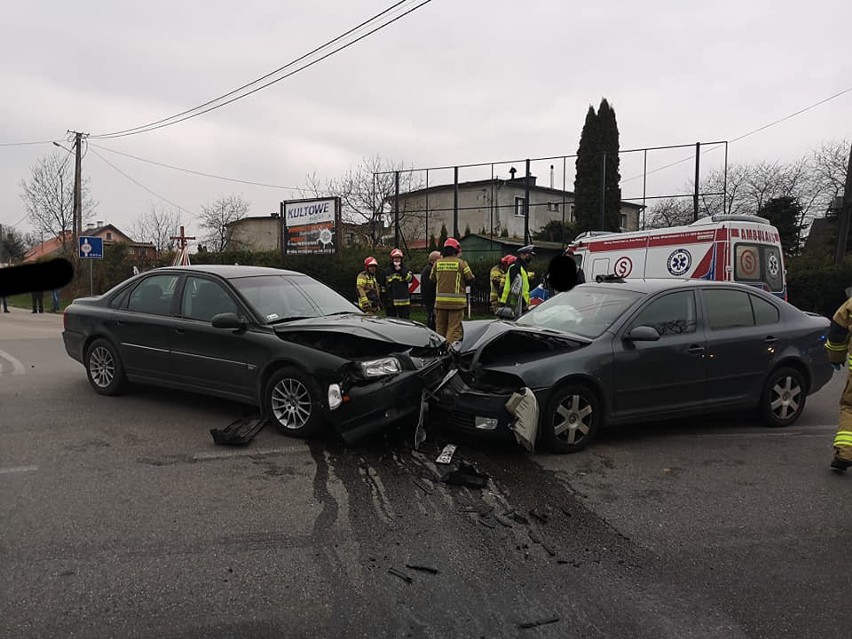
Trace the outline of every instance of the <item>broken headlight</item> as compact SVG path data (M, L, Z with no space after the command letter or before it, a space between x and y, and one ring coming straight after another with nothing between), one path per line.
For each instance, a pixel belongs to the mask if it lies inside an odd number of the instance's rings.
M375 360L359 362L362 374L367 378L376 378L399 373L402 369L399 361L394 356Z

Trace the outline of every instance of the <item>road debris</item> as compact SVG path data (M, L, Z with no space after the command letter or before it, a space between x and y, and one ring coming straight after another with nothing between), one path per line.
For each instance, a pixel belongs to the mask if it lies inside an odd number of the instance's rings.
M474 465L464 462L460 462L458 468L449 471L442 476L441 481L451 485L465 486L475 488L484 488L487 484L489 478L487 474L482 473L476 469Z
M487 527L491 529L495 529L496 525L488 520L483 518L479 518L477 521L482 525Z
M506 403L505 407L508 412L516 418L515 422L510 426L518 442L532 454L534 451L538 428L538 403L534 394L530 388L525 387L519 392L514 393Z
M417 426L415 431L414 442L414 450L417 451L422 443L426 440L427 436L425 426L428 413L428 392L424 389L421 394L420 408Z
M409 576L404 573L393 568L389 568L388 573L397 577L404 581L410 585L413 583L413 579Z
M548 506L543 508L536 508L529 511L529 514L540 522L543 523L547 523L551 517L552 511Z
M249 417L243 417L233 422L224 429L209 429L215 443L221 445L244 445L249 443L266 425L266 420L259 416L253 416Z
M435 575L440 573L439 569L428 566L415 564L406 564L406 568Z
M521 623L517 626L521 629L530 629L558 622L562 619L558 616L554 615L546 618L530 622Z
M411 477L411 481L419 488L428 495L434 494L432 488L427 484L425 480L419 479L415 477Z
M450 464L457 447L455 444L447 444L443 449L441 453L437 458L435 463L440 464Z

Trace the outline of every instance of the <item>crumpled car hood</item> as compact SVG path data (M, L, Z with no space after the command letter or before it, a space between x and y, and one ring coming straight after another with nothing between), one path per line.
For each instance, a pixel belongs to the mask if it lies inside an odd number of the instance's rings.
M535 339L540 339L570 346L584 345L593 342L590 339L576 335L534 327L522 326L511 322L500 320L482 320L464 323L464 337L460 349L462 354L481 349L501 337L509 333L526 336Z
M292 334L320 333L344 334L352 337L413 348L435 348L441 346L445 340L439 335L421 324L402 319L373 317L354 314L348 315L340 315L298 320L274 326L275 333L287 340Z

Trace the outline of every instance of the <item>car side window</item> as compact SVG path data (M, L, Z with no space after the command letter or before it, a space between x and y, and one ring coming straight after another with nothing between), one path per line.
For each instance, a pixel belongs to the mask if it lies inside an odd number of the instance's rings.
M128 304L128 310L136 312L158 315L170 315L172 303L178 277L177 275L159 275L146 278L130 293Z
M110 308L116 309L122 307L127 299L130 287L126 287L121 291L112 297L109 303Z
M703 291L707 312L708 325L711 330L721 330L730 328L755 326L754 316L749 298L754 297L743 291L727 289L709 289Z
M765 325L777 323L780 319L780 314L778 308L770 302L755 295L749 295L752 305L756 325Z
M184 289L181 307L181 315L186 318L210 322L214 316L223 313L239 313L237 305L220 283L202 278L194 277L188 277Z
M640 326L648 326L654 328L661 335L687 334L695 332L697 328L697 320L695 299L693 291L680 291L665 295L650 302L639 314L631 324L630 329Z

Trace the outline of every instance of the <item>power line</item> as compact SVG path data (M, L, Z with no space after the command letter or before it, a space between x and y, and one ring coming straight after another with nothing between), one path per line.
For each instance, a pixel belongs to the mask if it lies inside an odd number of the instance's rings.
M206 173L163 163L122 152L92 143L91 146L98 149L157 166L204 177L238 183L269 188L299 191L302 192L312 192L304 188L256 182L240 179Z
M130 181L150 194L169 204L177 209L186 213L191 216L194 216L191 212L160 195L150 189L133 178L106 159L93 149L91 149L91 152L102 161Z
M294 75L357 43L376 32L392 24L427 4L433 0L425 0L390 20L386 21L354 39L334 49L322 56L282 76L261 85L251 90L221 102L225 98L266 79L320 51L394 10L408 0L402 0L353 28L276 70L224 95L176 115L141 126L111 133L92 136L97 139L111 139L148 132L176 124L207 113L242 99Z
M793 118L846 94L852 91L852 86L844 90L801 109L784 117L764 125L744 134L730 140L727 144L731 144ZM654 169L643 174L638 175L622 180L622 183L628 182L663 170L691 160L695 158L695 154L692 155ZM708 153L716 150L720 147L715 145L712 149L702 150L702 153Z
M0 143L0 147L8 147L23 146L40 145L51 144L59 140L46 140L44 141L38 141L16 142L8 142Z

